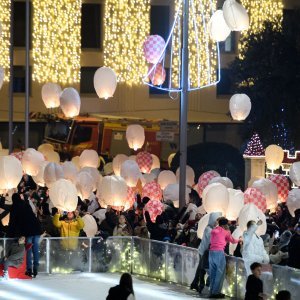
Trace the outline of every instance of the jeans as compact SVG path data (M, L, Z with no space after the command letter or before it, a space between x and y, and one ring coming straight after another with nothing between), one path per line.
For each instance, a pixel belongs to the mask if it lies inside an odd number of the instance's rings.
M225 275L226 263L224 251L210 251L209 254L209 264L210 284L210 293L211 295L215 295L221 293L222 288Z
M2 263L3 267L3 269L5 273L8 269L8 267L18 267L18 266L15 262L8 259L4 260L4 259L3 257L0 261L0 266Z
M32 248L27 251L27 270L32 270L32 265L35 270L38 270L39 262L39 243L40 235L36 235L34 236L28 236L26 240L27 244L32 244ZM33 259L33 264L32 261L32 257Z

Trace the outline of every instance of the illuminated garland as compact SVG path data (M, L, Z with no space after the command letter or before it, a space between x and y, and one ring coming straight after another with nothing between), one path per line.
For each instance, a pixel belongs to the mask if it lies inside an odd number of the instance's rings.
M9 81L10 71L9 69L10 67L10 19L11 15L10 6L11 1L9 0L1 0L0 3L0 25L2 30L2 34L0 36L0 67L1 65L4 69L5 73L4 81Z
M65 84L71 84L80 82L80 65L81 43L81 0L33 0L33 49L32 53L33 57L33 80L43 83L46 82L51 82Z
M142 83L141 76L147 72L147 66L144 58L143 49L143 44L150 31L150 0L107 0L105 6L105 12L104 25L105 29L104 46L104 65L111 68L116 72L119 82L124 82L129 85Z
M190 6L189 10L190 14L189 19L189 75L191 88L203 86L210 84L213 82L217 81L217 49L216 44L210 38L207 26L212 14L216 9L216 0L203 0L201 1L190 1ZM172 41L173 49L172 78L172 83L175 87L179 86L180 80L181 49L182 31L180 21L175 27ZM182 1L176 0L175 10L180 9L180 14L182 17Z
M248 12L250 17L250 26L248 30L241 32L241 40L239 44L239 48L240 56L242 57L245 50L247 46L247 41L243 38L251 34L255 34L263 30L265 21L272 21L270 22L277 21L274 25L277 28L281 28L281 22L277 22L279 17L279 20L282 20L283 16L283 5L282 0L241 0L241 2Z

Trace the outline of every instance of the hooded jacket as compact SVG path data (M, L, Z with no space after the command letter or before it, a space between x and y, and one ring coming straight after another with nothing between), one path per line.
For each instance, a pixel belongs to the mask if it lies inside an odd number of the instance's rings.
M205 229L204 232L203 237L200 244L198 248L199 255L203 256L205 251L209 249L211 234L212 229L213 229L216 222L218 218L219 218L222 216L221 212L212 212L214 213L210 213L208 224Z

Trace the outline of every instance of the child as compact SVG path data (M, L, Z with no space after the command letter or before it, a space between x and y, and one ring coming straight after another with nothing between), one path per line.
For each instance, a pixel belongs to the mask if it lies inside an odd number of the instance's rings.
M263 293L263 283L261 279L260 279L262 267L260 263L254 262L250 267L252 274L248 276L247 282L246 285L246 289L245 300L262 300L266 297Z
M290 292L286 290L282 290L281 292L280 290L276 296L276 300L291 300L291 294Z

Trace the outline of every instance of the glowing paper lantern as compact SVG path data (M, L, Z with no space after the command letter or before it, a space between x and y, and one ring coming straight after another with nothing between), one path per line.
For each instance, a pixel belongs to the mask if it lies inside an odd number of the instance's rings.
M48 164L50 162L46 161L45 161L40 164L38 172L36 176L32 176L32 178L36 184L40 186L40 187L44 187L45 186L44 175L45 168Z
M0 142L0 156L5 156L9 155L9 150L7 149L3 149L1 141Z
M253 221L257 222L258 220L262 220L262 225L258 226L258 228L256 232L259 236L265 234L267 229L266 218L264 214L261 210L257 208L257 206L252 203L249 203L244 206L240 212L238 221L240 230L243 232L247 230L247 224L249 221Z
M300 189L294 189L289 192L286 204L290 213L293 216L291 217L295 217L295 211L298 209L300 209Z
M99 219L97 220L99 221L97 221L99 225L103 222L102 221L106 219L106 209L100 209L96 211L92 214L95 218Z
M295 162L295 164L294 162L290 168L289 176L291 180L295 185L300 186L300 162Z
M158 183L160 186L163 191L169 184L176 184L177 180L175 175L172 171L166 170L165 170L161 172L158 177Z
M229 198L229 203L227 208L226 215L227 219L232 220L232 221L237 219L242 208L243 208L244 204L244 194L242 191L233 189L232 188L228 188Z
M209 219L210 215L210 213L205 215L199 220L198 224L197 235L199 239L202 239L203 237L204 232L206 227L208 224ZM221 217L221 212L220 215Z
M45 160L43 154L39 152L32 148L28 148L23 154L22 161L22 166L25 173L31 176L36 176L38 173L40 164Z
M97 189L98 183L102 181L102 176L99 172L98 169L90 167L85 167L81 169L79 173L83 172L87 172L92 178L92 182L93 190L94 191Z
M269 169L274 170L278 169L283 161L284 157L284 153L283 149L279 146L275 145L271 145L267 147L265 151L265 158L267 166Z
M150 35L146 40L143 45L144 54L147 61L149 63L155 64L158 63L164 50L165 46L166 45L164 40L161 36L157 35Z
M126 203L127 197L127 186L125 181L122 177L116 176L107 176L103 178L101 185L101 192L99 196L102 198L98 198L103 200L106 205L110 205L116 207L124 207Z
M23 174L21 162L16 158L13 156L1 156L0 159L0 189L3 190L16 188L20 182Z
M268 179L263 178L256 181L251 186L261 191L264 195L266 197L267 209L274 211L277 206L278 196L278 192L277 187L273 182Z
M242 121L246 119L250 113L251 109L251 101L249 97L245 94L236 94L232 96L230 100L229 105L230 110L233 120Z
M256 176L252 178L251 178L248 183L248 187L252 187L253 183L258 180L265 178L261 176Z
M136 162L137 162L140 169L142 173L150 173L153 162L153 158L149 152L143 151L141 152L139 152L136 157Z
M237 226L235 230L234 230L232 234L233 238L238 239L242 236L243 236L243 232L241 230L239 226ZM234 244L230 243L229 246L229 254L232 255L233 255L235 250L236 250L237 246L237 244Z
M135 161L131 160L127 160L122 163L120 173L121 177L125 180L128 187L134 187L136 186L138 181L141 177L142 175L139 168L138 164Z
M152 65L149 66L149 71L148 69L149 75L149 80L150 80L152 84L157 86L161 85L165 82L166 76L166 71L164 67L160 64L158 64L154 66Z
M212 178L216 177L220 177L220 174L215 171L207 171L200 176L198 180L198 191L201 198L203 191L207 185L208 185Z
M223 10L224 18L229 28L233 31L240 31L247 30L249 27L249 17L247 12L245 8L234 0L226 0L223 5Z
M136 155L131 155L131 157L130 155L128 159L131 160L136 161Z
M195 184L195 173L193 169L189 166L187 164L186 169L186 185L187 185L191 187ZM177 181L178 183L180 179L180 169L179 167L176 171L176 175Z
M74 184L69 181L70 180L63 179L59 179L59 180L55 182L50 186L49 193L49 197L54 206L55 207L61 210L70 212L75 210L77 206L78 199L77 194L77 190Z
M145 186L145 184L152 182L156 180L156 176L154 174L150 173L148 174L142 174L141 180L142 184L142 186Z
M10 217L10 213L8 214L3 218L2 219L1 221L3 226L8 226L9 225Z
M155 169L158 169L159 171L160 167L160 161L158 157L156 155L152 154L151 155L153 159L152 168L151 166L151 171Z
M119 154L117 155L113 158L112 165L114 173L116 176L120 176L121 172L121 167L123 163L127 160L128 160L128 156L123 154Z
M219 183L212 183L205 188L202 195L203 203L204 208L207 213L216 212L222 212L223 215L225 215L228 207L229 201L229 194L227 188L223 185Z
M208 24L208 30L210 34L210 36L213 40L218 42L225 41L229 35L230 35L231 31L227 24L226 24L222 10L219 10L215 11L210 20Z
M89 173L85 172L79 172L77 176L76 185L78 193L78 195L82 200L87 199L89 198L93 191L94 185L94 181L92 177Z
M89 167L98 168L99 164L99 159L98 154L95 150L91 150L85 149L81 154L79 160L79 164L81 168L85 167Z
M111 68L107 67L102 67L96 70L94 77L94 87L99 98L102 98L107 99L113 96L117 86L117 77L115 73Z
M145 133L144 129L141 125L133 124L135 125L131 125L127 126L126 133L126 138L129 148L136 150L142 147L145 141Z
M145 205L144 210L144 211L148 211L152 222L155 222L157 217L158 216L162 214L164 205L160 201L156 200L151 200Z
M268 179L274 183L277 187L278 193L278 199L282 202L286 202L288 195L290 187L290 185L287 177L283 175L277 174L273 174L275 175L270 175Z
M209 181L209 184L214 183L220 183L224 185L224 186L228 188L233 189L233 185L232 181L228 178L226 177L222 177L218 176L213 178Z
M169 155L168 160L168 166L171 167L172 161L176 154L177 153L173 153Z
M73 88L67 88L65 89L64 89L60 96L60 106L64 114L67 118L72 118L79 115L80 110L81 102L79 94L77 90Z
M124 209L125 210L127 210L132 207L135 201L136 197L136 188L134 187L128 187L127 190L127 196L126 203Z
M42 90L42 99L47 109L59 107L60 105L60 95L62 91L61 86L55 83L47 83L43 85Z
M59 164L51 162L47 164L44 170L44 181L46 185L46 186L50 187L53 183L60 179L64 178L64 175L62 167Z
M158 183L154 182L150 182L146 184L145 185L142 190L142 197L147 197L151 199L151 200L155 200L160 201L162 198L162 191Z
M174 206L178 208L179 206L179 184L177 183L173 184L168 184L163 191L163 194L164 200L170 200L173 202ZM187 187L186 186L185 197L186 203L188 203L189 199L189 194L191 191L191 189Z
M54 151L54 149L53 145L48 143L43 143L45 144L41 144L38 148L37 150L43 154L45 155L45 153L49 152Z
M80 157L78 156L76 156L72 158L71 161L76 167L78 171L80 168Z
M63 174L64 172L64 178L69 180L73 183L75 184L76 183L76 179L78 171L78 170L75 164L71 161L67 161L62 164Z
M60 158L59 153L58 153L54 151L51 151L44 153L45 159L49 162L61 163L60 162Z
M251 203L255 205L261 210L264 212L265 212L267 208L267 204L265 195L258 189L254 187L251 187L247 189L244 194L244 203L246 204Z
M3 67L1 65L0 68L0 88L1 90L4 80L5 72Z
M86 233L87 237L91 238L95 236L98 230L97 222L93 216L87 214L81 218L83 219L84 225L83 231Z

